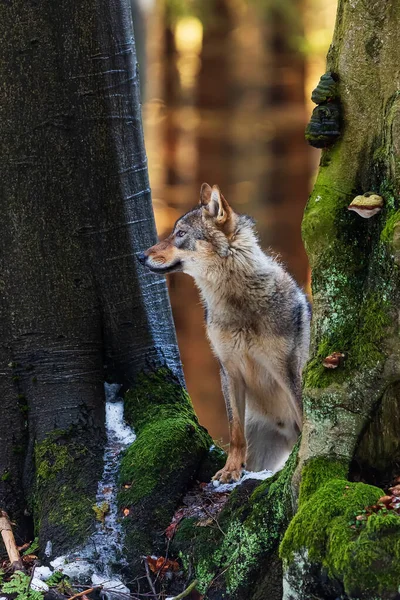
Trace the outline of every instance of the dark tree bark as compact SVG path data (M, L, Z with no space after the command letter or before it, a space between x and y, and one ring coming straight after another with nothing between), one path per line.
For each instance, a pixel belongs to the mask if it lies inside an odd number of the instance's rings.
M85 538L93 526L92 504L102 469L102 449L104 441L104 378L110 378L128 387L141 372L167 367L178 387L184 384L164 278L145 273L134 256L156 240L141 123L138 74L129 0L70 1L59 4L18 0L0 4L1 41L0 58L2 93L0 124L1 172L1 222L0 373L2 401L0 425L0 506L11 514L23 532L27 524L23 513L33 513L43 547L47 540L52 540L55 553L67 550Z

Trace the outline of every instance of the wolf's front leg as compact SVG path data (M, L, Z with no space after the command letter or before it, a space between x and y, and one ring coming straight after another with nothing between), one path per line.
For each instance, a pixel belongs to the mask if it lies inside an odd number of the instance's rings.
M217 472L212 480L222 483L228 483L239 480L245 467L246 443L244 428L245 424L245 394L244 385L240 378L235 378L231 376L223 366L221 368L221 380L223 393L226 405L230 431L230 446L227 461L223 469Z

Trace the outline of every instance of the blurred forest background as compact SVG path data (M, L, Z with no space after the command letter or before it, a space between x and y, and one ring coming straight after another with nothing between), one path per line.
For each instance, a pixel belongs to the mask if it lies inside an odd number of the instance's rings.
M301 221L304 208L318 164L320 152L307 145L304 138L304 129L313 107L309 96L325 69L325 56L332 38L337 0L172 0L132 0L135 32L140 67L145 137L157 230L161 239L168 234L177 218L197 203L201 182L217 183L236 211L250 214L255 217L263 248L278 254L296 280L309 292L310 274L301 238ZM193 279L178 272L167 277L179 344L188 389L200 420L214 438L224 444L228 442L228 428L219 377L219 368L205 336L203 311Z

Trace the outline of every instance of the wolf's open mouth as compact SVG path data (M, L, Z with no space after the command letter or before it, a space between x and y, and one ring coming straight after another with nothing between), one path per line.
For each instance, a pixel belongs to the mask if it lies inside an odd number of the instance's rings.
M180 260L178 261L172 265L165 267L156 267L152 265L147 262L146 267L153 272L159 274L168 274L166 273L181 271L182 269L182 263Z

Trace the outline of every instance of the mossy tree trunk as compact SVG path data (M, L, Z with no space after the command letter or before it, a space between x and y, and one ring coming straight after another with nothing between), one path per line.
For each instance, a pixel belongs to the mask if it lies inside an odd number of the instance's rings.
M103 466L104 424L104 380L108 378L129 388L141 374L164 370L158 380L158 389L174 381L175 405L181 401L197 441L186 464L187 444L182 438L173 440L176 459L187 467L170 495L173 500L181 495L211 441L199 428L183 390L184 383L164 278L145 272L136 259L136 253L156 242L141 122L138 73L129 0L68 0L64 2L14 0L0 5L0 77L1 83L0 150L2 171L0 181L1 224L0 367L1 410L0 427L0 504L18 524L21 535L32 525L32 513L43 551L47 540L52 540L54 554L67 551L85 540L93 527L95 495Z
M386 411L387 426L391 421L400 428L395 399L400 372L398 327L399 291L397 245L400 172L399 168L400 120L399 114L400 70L399 64L400 52L396 39L400 18L399 4L393 0L347 2L339 1L335 34L328 56L328 69L338 75L343 118L341 139L331 149L323 150L318 176L306 209L303 225L303 236L311 265L314 303L311 360L305 375L305 424L300 454L302 461L323 455L351 461L356 454L356 448L363 434L374 435L367 425L387 394L391 395L392 411ZM383 197L385 204L381 214L365 219L346 209L354 197L372 190ZM333 352L344 352L346 357L344 366L334 370L325 369L321 361ZM400 450L400 445L386 454L386 468Z
M330 598L351 596L357 598L395 598L400 575L399 550L396 545L400 523L400 517L393 513L385 519L380 511L357 530L354 514L375 503L400 470L400 418L399 268L400 114L400 52L397 40L400 23L400 6L395 0L353 1L339 0L334 38L328 54L327 69L338 76L342 115L341 138L332 148L323 150L318 175L303 219L303 237L312 268L313 312L311 359L305 373L304 402L305 420L294 485L297 490L300 482L299 510L286 534L281 549L287 569L285 598ZM384 199L382 212L366 220L347 208L354 197L372 191ZM346 361L336 369L325 369L323 359L335 352L343 353Z

